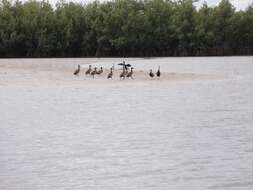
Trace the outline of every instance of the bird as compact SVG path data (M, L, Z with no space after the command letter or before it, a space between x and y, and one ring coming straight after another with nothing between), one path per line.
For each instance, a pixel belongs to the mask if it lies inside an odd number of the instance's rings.
M94 70L89 74L93 76L93 79L95 74L96 74L97 70L97 69L95 66Z
M149 73L149 75L152 79L154 77L154 73L152 72L152 68Z
M95 73L99 75L103 73L103 67L101 67L100 70L99 70Z
M112 79L113 73L113 68L110 68L110 71L107 76L107 79L111 79L110 78Z
M156 76L159 77L161 76L160 67L159 65L158 70L156 73Z
M80 65L78 65L78 67L74 72L74 73L72 74L77 75L80 73Z
M124 67L127 71L129 66L130 68L131 66L131 64L126 64L124 60L123 62L118 64L118 65L123 66L123 69Z
M131 77L133 80L132 74L133 76L133 67L131 67L131 71L127 73L126 77L129 78Z
M121 78L125 79L126 73L124 66L123 69L122 73L120 73L120 80Z
M91 65L89 65L89 67L87 71L85 73L86 75L90 74L92 69L91 70Z
M125 69L125 76L127 76L129 72L128 73L128 69Z

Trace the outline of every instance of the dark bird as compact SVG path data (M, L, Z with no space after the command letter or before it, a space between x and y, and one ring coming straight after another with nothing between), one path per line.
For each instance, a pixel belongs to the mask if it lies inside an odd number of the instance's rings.
M128 73L127 73L126 77L128 78L132 78L133 80L132 74L133 76L133 67L131 67L131 71Z
M80 72L80 65L78 65L78 69L75 70L73 74L76 75L78 75Z
M131 64L125 64L124 66L127 71L130 66L131 68Z
M97 68L95 67L93 71L90 73L94 79L94 76L97 72Z
M152 72L152 68L149 73L149 75L152 79L154 77L154 73Z
M126 77L128 73L129 73L127 69L125 69L125 75Z
M122 61L124 62L117 64L121 66L125 65L125 61Z
M160 65L157 72L156 71L156 76L159 77L161 76L160 67Z
M126 70L128 70L128 67L131 67L131 64L125 64L125 61L122 62L124 63L120 63L117 65L124 66L122 67Z
M101 66L100 70L99 70L95 73L99 75L103 73L103 68Z
M113 68L110 68L110 71L107 76L107 79L111 79L110 78L112 79L113 73Z
M125 79L126 73L126 71L124 67L122 73L120 73L120 80L121 78Z
M86 70L85 74L87 75L91 73L92 69L91 70L91 66L90 64L88 70Z

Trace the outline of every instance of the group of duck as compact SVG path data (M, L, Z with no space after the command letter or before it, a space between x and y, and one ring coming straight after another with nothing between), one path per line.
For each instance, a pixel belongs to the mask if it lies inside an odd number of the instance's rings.
M123 64L118 64L120 65L124 66L123 67L122 71L119 76L120 79L130 78L133 79L133 73L134 68L129 64L125 64L123 61ZM96 67L95 66L93 70L91 65L89 65L89 68L85 71L85 75L89 75L93 77L94 79L95 75L100 75L104 72L103 67L99 67L101 68L99 69ZM159 77L161 76L160 67L159 65L157 72L155 73L153 73L152 68L149 73L150 78L152 78L156 76ZM111 66L109 73L107 75L107 79L112 79L113 77L114 65L112 68ZM79 64L78 67L74 72L73 74L75 75L79 75L81 70L81 66ZM131 67L129 72L128 66L129 67Z
M155 73L153 73L152 69L150 70L149 75L152 79L155 75L158 77L162 76L161 75L160 67L159 65L157 72Z
M95 75L101 75L103 72L103 67L100 67L99 71L96 66L93 71L90 64L89 67L85 72L85 75L90 75L94 78ZM75 75L79 75L81 70L81 66L79 64L78 67L74 72L73 74Z

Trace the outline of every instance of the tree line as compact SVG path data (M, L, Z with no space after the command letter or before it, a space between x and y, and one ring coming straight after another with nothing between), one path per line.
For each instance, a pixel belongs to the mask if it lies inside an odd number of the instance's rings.
M231 55L253 55L253 3L244 10L237 11L230 2L229 0L223 0L215 7L210 7L206 4L199 8L195 7L194 0L113 0L105 2L96 1L88 4L58 2L54 7L48 1L30 1L22 2L18 0L14 2L7 0L0 0L0 57L76 57L129 56L133 57L138 56L198 56Z

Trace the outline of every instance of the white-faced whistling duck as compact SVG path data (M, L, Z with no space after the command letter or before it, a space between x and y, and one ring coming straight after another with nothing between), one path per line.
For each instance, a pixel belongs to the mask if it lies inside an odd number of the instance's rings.
M160 67L160 65L157 72L156 71L156 76L159 77L161 76Z
M133 67L131 67L131 71L125 76L128 78L132 78L133 80L132 74L133 76Z
M152 79L154 77L154 73L152 72L152 68L149 73L149 75Z
M96 66L93 71L90 73L94 79L94 77L95 73L96 75L97 70Z
M103 73L103 67L101 67L100 70L99 70L95 73L99 75Z
M88 70L86 70L85 74L87 75L91 73L92 69L91 70L91 66L90 64Z
M128 73L128 69L129 68L125 67L125 76L127 76L129 72Z
M113 73L113 68L110 68L110 71L107 76L107 79L111 79L110 78L112 79Z
M120 80L121 78L125 79L126 73L124 66L123 69L122 73L120 73Z
M78 75L80 72L80 65L78 65L78 69L75 70L73 74L76 75Z

